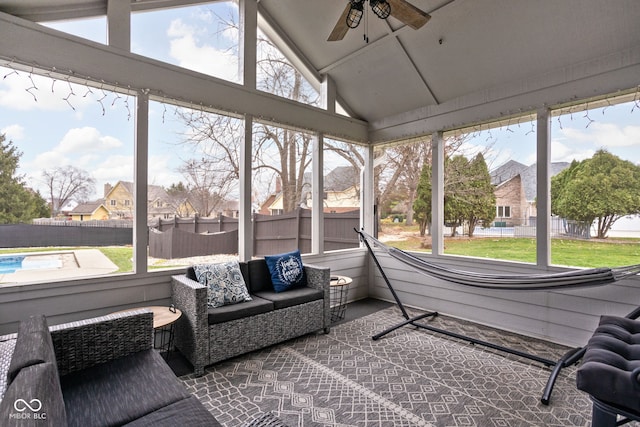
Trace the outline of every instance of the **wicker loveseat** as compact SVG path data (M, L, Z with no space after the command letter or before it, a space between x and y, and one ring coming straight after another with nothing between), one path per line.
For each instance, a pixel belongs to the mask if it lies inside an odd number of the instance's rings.
M49 327L44 316L34 316L22 322L18 334L1 337L0 376L3 380L0 384L0 425L101 426L125 425L130 426L221 426L195 396L191 395L153 346L153 313L144 309L87 320Z
M303 265L308 285L278 293L274 292L269 270L264 259L257 259L240 263L241 272L252 300L217 308L209 308L207 302L207 287L197 281L192 267L185 274L172 277L172 301L183 313L176 326L175 345L192 364L196 375L203 375L205 367L223 360L316 331L323 330L328 334L330 323L330 302L329 298L330 268L308 265Z

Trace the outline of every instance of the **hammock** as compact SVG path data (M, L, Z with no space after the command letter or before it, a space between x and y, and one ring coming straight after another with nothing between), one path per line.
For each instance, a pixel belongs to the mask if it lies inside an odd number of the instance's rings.
M608 284L640 273L640 265L635 265L613 268L599 268L557 273L520 275L488 274L445 268L419 258L401 250L386 245L363 231L353 228L361 237L401 312L404 320L373 336L372 340L377 340L401 327L408 325L439 333L532 360L553 368L540 401L545 405L549 404L552 391L561 370L578 362L586 352L584 347L571 349L556 361L521 351L463 335L420 322L424 319L437 316L437 312L429 311L414 317L410 316L388 278L373 251L371 243L388 253L392 257L412 267L423 274L464 285L490 289L523 290L538 290L558 288L592 286ZM633 319L640 318L640 306L625 317Z
M605 285L640 273L640 264L613 268L595 268L555 273L531 274L495 274L481 273L443 267L396 248L388 246L363 231L355 230L362 238L384 251L394 258L412 267L419 272L440 279L467 286L490 289L517 290L537 290Z

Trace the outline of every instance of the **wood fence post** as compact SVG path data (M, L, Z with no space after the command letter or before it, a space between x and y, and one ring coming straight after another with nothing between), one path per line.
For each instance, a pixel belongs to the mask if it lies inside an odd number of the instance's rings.
M252 255L258 255L257 252L257 215L254 211L251 215L252 237Z
M302 208L298 207L296 209L296 231L297 229L296 236L296 248L300 249L301 233L302 233L301 226L301 216Z

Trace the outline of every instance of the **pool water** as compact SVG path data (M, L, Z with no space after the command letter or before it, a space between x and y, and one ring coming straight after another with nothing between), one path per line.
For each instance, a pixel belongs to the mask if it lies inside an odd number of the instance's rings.
M62 261L59 257L51 256L42 256L34 255L32 256L0 256L0 274L10 274L20 270L56 269L62 267Z

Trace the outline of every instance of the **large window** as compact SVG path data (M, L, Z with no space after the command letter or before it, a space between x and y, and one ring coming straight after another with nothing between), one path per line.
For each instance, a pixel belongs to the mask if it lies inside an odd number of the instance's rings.
M311 156L314 137L306 132L255 122L253 132L253 160L252 164L253 182L252 198L254 205L254 255L265 255L299 249L304 253L311 253L311 226L312 216L311 212L312 178Z
M535 262L535 158L535 122L528 116L445 134L444 187L444 217L445 253ZM430 138L393 144L378 150L375 173L377 183L376 206L379 237L393 245L407 250L430 251L432 244L430 233L432 225L432 155ZM527 246L524 256L514 249L514 244ZM497 241L502 247L495 251ZM494 249L487 250L487 243Z
M256 83L258 89L279 96L299 102L311 105L318 106L320 101L319 93L312 86L299 70L288 60L285 57L272 41L267 38L263 33L259 31L257 46Z
M149 254L149 265L151 269L200 263L225 261L238 258L239 154L240 148L244 141L243 130L244 120L189 107L179 107L163 101L150 102L149 140L148 217L150 229Z
M552 122L552 158L555 164L562 166L552 180L551 196L553 219L551 258L554 264L585 267L617 266L635 264L640 250L640 166L640 105L636 93L567 107L554 111Z
M445 236L444 253L451 254L529 262L536 263L536 200L537 196L536 161L536 128L535 118L531 116L521 116L445 134L444 204Z
M165 9L136 13L131 17L131 48L132 52L192 70L234 82L239 82L238 67L238 8L235 2L225 1L195 6Z
M132 205L124 205L123 200L133 201L126 183L133 182L134 160L133 144L136 98L128 91L102 83L73 81L50 70L18 71L8 64L0 72L4 78L0 82L0 126L2 177L0 181L0 247L0 281L4 283L19 283L56 280L133 271L132 262L132 226L135 212Z
M359 229L361 221L361 191L363 180L363 172L365 151L364 147L355 144L329 139L324 140L324 154L323 177L324 186L323 199L324 225L324 250L328 251L348 248L359 247L359 239L353 228Z
M431 141L429 137L421 139L406 141L378 148L375 153L375 165L374 173L376 184L376 220L378 235L380 239L396 246L411 250L430 249L430 237L428 233L431 215L431 208L430 203L423 203L428 197L430 201L430 190L420 186L421 176L425 174L430 174L431 156Z

